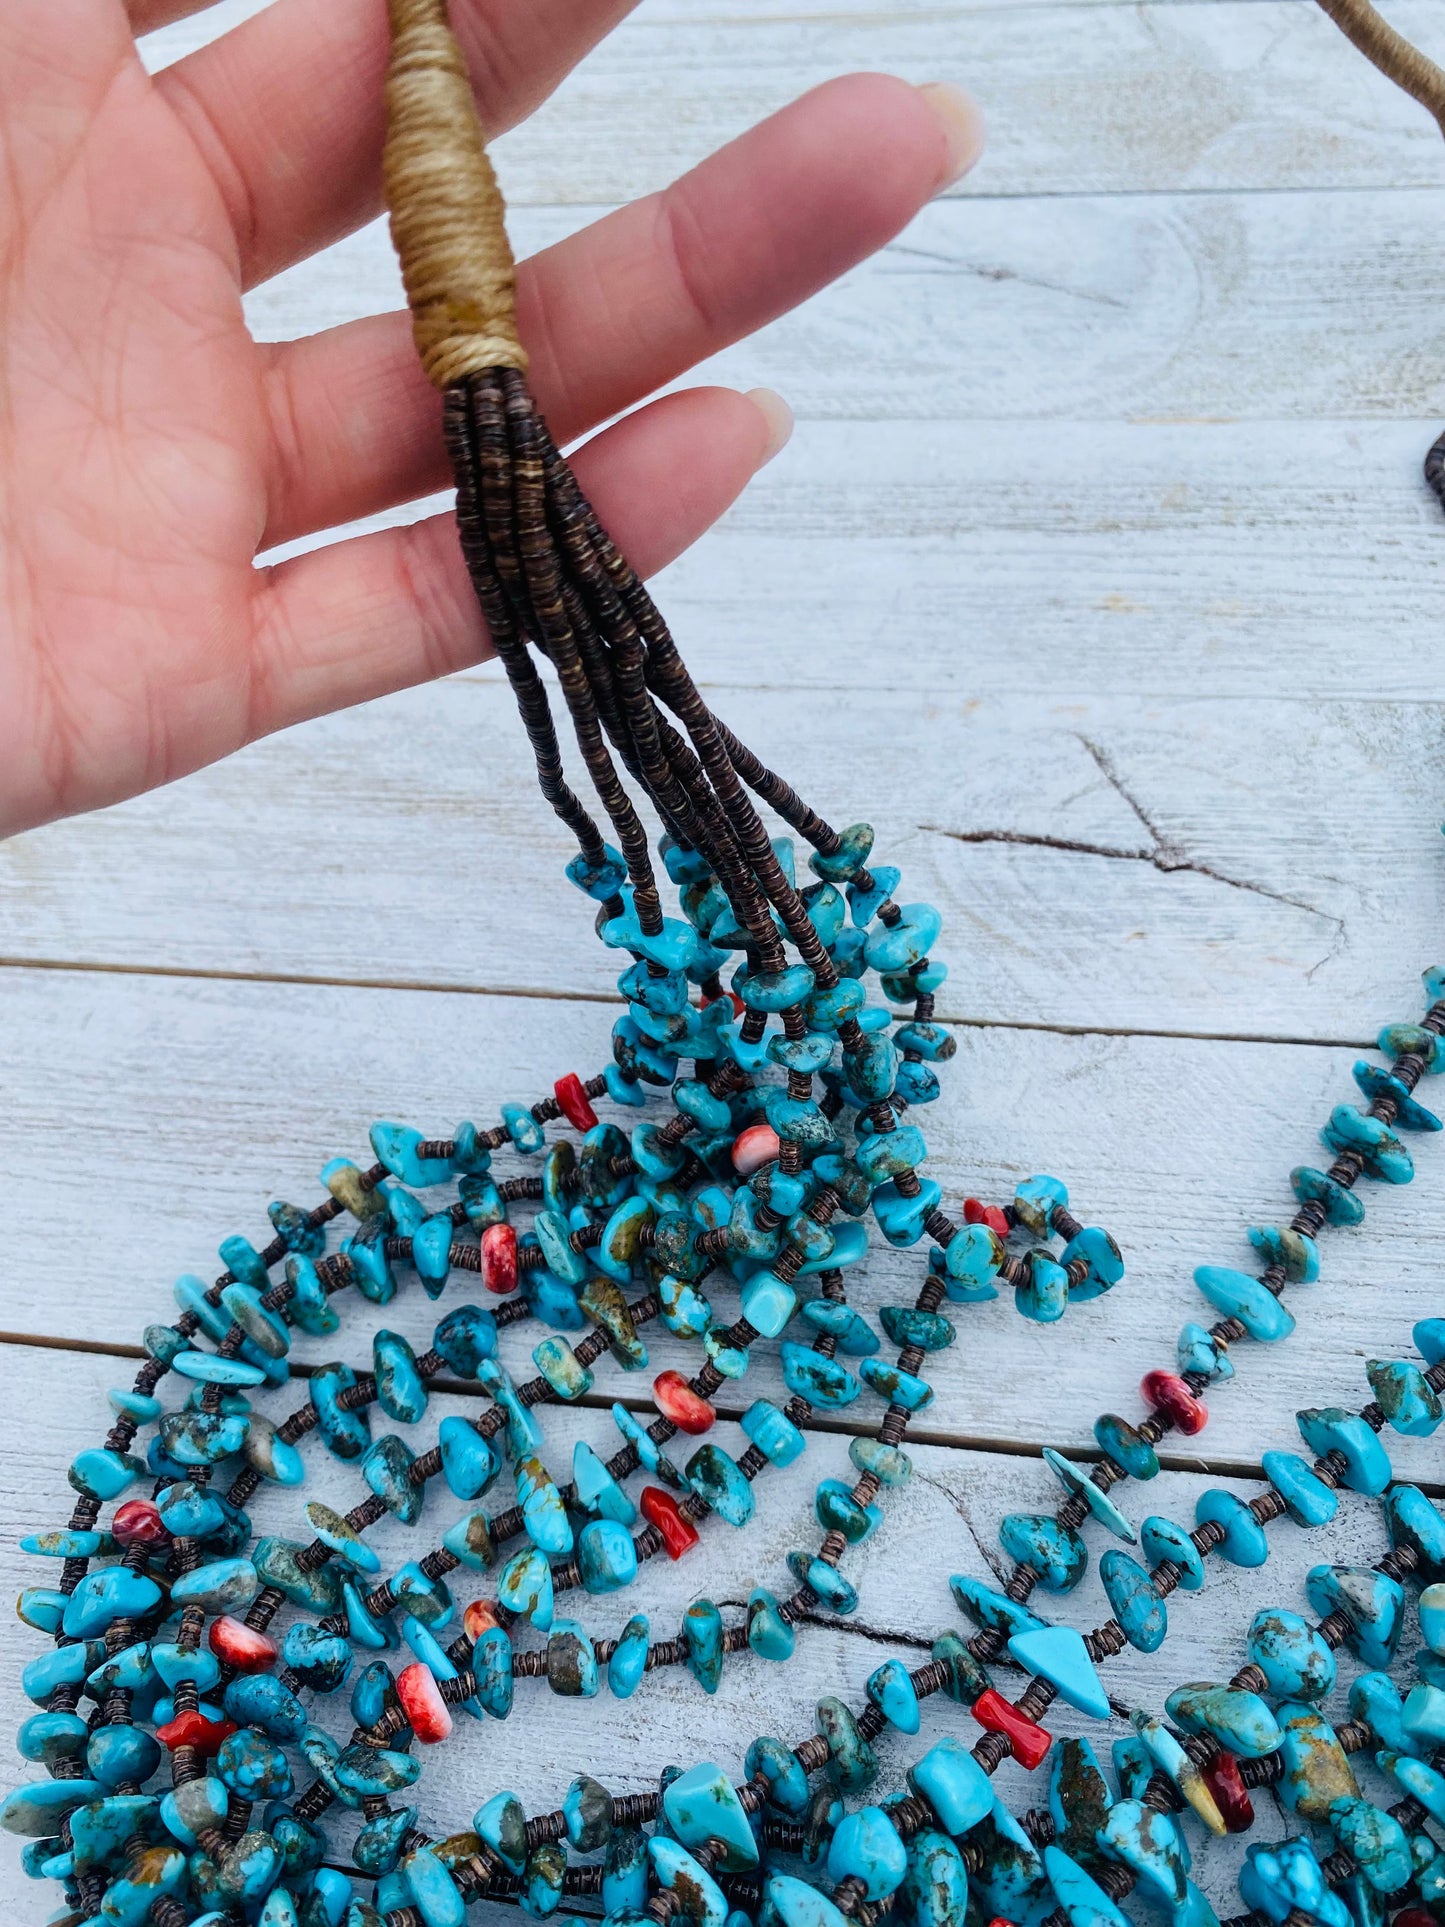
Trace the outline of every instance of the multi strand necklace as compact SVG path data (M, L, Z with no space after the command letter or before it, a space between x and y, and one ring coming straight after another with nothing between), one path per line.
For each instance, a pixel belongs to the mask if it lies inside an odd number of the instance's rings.
M1006 1582L950 1581L971 1632L943 1629L921 1667L883 1660L855 1703L827 1694L808 1737L753 1736L735 1777L713 1760L665 1768L653 1792L615 1793L584 1773L541 1815L500 1789L444 1839L427 1833L412 1789L457 1717L505 1721L524 1679L567 1697L629 1696L666 1666L713 1694L735 1660L786 1661L814 1616L855 1611L845 1554L883 1529L886 1494L909 1481L908 1423L933 1400L926 1360L955 1341L952 1308L999 1298L1043 1324L1118 1284L1124 1264L1110 1235L1075 1218L1060 1180L1034 1176L1001 1208L970 1199L951 1217L912 1116L935 1100L956 1040L935 1020L937 909L903 901L865 823L835 831L710 712L643 586L600 528L527 392L502 209L442 0L391 0L387 191L423 365L443 394L465 560L535 753L541 791L578 842L566 875L594 903L600 940L625 959L609 1064L443 1138L379 1122L368 1165L333 1159L314 1207L272 1203L270 1240L224 1239L218 1279L183 1278L102 1443L73 1460L71 1521L23 1542L60 1570L20 1595L20 1617L54 1644L27 1664L20 1754L48 1770L0 1803L31 1875L63 1883L65 1927L460 1927L473 1900L510 1900L539 1918L579 1906L611 1927L871 1927L885 1912L923 1927L1127 1927L1119 1902L1135 1891L1190 1927L1217 1920L1191 1875L1186 1813L1216 1835L1253 1825L1252 1788L1272 1787L1309 1833L1247 1850L1239 1922L1420 1927L1445 1903L1445 1859L1426 1823L1445 1824L1445 1520L1418 1488L1394 1484L1382 1432L1428 1433L1443 1417L1445 1320L1416 1326L1423 1361L1372 1362L1368 1405L1299 1413L1306 1452L1267 1452L1260 1495L1203 1492L1191 1527L1155 1514L1135 1529L1113 1492L1157 1476L1164 1437L1198 1432L1238 1345L1288 1338L1287 1287L1316 1279L1323 1229L1362 1217L1357 1181L1407 1182L1414 1170L1399 1133L1441 1128L1413 1093L1445 1060L1445 971L1426 972L1426 1016L1380 1033L1385 1063L1354 1066L1363 1105L1338 1105L1323 1130L1328 1167L1295 1169L1290 1223L1250 1230L1261 1273L1205 1264L1194 1279L1217 1319L1183 1326L1173 1367L1145 1375L1140 1418L1099 1417L1095 1463L1044 1453L1064 1492L1057 1512L1003 1519ZM1130 1703L1106 1662L1164 1642L1171 1596L1203 1586L1207 1559L1261 1566L1272 1520L1327 1527L1343 1489L1382 1498L1390 1545L1373 1567L1317 1565L1305 1584L1313 1621L1284 1605L1256 1612L1228 1682L1182 1682L1158 1712ZM805 1452L812 1419L876 1397L878 1429L851 1437L852 1479L817 1483L817 1545L787 1554L788 1585L754 1588L739 1620L698 1596L668 1636L618 1601L652 1558L685 1559L714 1521L746 1529L760 1476ZM475 1277L486 1302L446 1308L424 1353L383 1328L366 1371L338 1361L311 1369L303 1402L277 1424L251 1402L289 1381L292 1336L334 1334L347 1289L385 1307L410 1274L434 1301ZM590 1394L601 1358L644 1373L651 1322L699 1349L697 1371L656 1373L649 1411L617 1400L610 1458L578 1438L565 1477L543 1419ZM347 1513L311 1499L303 1538L253 1531L250 1509L303 1482L310 1433L365 1487ZM928 1253L918 1297L865 1318L845 1292L873 1226L887 1243ZM717 1394L774 1340L789 1399L747 1404L736 1457L713 1437ZM1091 1522L1119 1540L1098 1562L1112 1617L1086 1633L1034 1610L1082 1578ZM464 1509L429 1548L385 1576L367 1530L386 1518L413 1529L439 1485ZM886 1739L920 1732L920 1701L943 1693L961 1720L874 1800ZM478 1385L480 1417L447 1416L424 1451L407 1441L443 1374ZM1043 1721L1054 1701L1125 1727L1106 1774L1086 1737L1054 1738ZM548 688L558 688L609 835L567 781ZM1048 1775L1045 1804L1015 1818L991 1782L1007 1758ZM1407 1617L1406 1583L1420 1583L1418 1680L1403 1694L1389 1672ZM1349 1758L1369 1751L1403 1796L1386 1809L1363 1796ZM1363 1664L1339 1724L1324 1716L1342 1648ZM624 774L663 825L657 850L681 914L665 915L651 841ZM343 1745L309 1706L347 1688L353 1732ZM508 1327L537 1320L530 1375L512 1376ZM332 1810L358 1815L347 1873L325 1827Z

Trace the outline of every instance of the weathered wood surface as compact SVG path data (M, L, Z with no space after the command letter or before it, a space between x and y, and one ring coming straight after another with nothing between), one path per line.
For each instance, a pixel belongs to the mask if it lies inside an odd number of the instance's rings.
M959 1053L925 1127L947 1195L1001 1198L1030 1170L1058 1171L1082 1215L1115 1231L1130 1263L1123 1287L1046 1331L1001 1304L960 1310L961 1342L938 1360L913 1483L850 1566L863 1594L857 1620L809 1627L789 1668L740 1661L711 1701L680 1677L579 1708L534 1687L505 1733L464 1731L425 1781L424 1824L441 1832L504 1783L539 1807L587 1768L621 1790L645 1786L667 1752L737 1765L754 1732L806 1733L815 1701L956 1621L946 1575L988 1570L1000 1516L1053 1503L1041 1445L1088 1451L1096 1411L1137 1411L1136 1382L1200 1308L1192 1265L1246 1260L1242 1228L1286 1213L1288 1167L1320 1156L1314 1136L1378 1023L1418 1011L1417 971L1442 950L1441 520L1418 467L1445 414L1438 250L1445 158L1427 118L1365 67L1314 8L1288 0L846 7L815 0L651 0L499 154L524 252L663 182L798 90L859 65L969 83L992 123L985 163L873 264L705 370L708 378L779 386L801 416L795 443L660 590L687 654L726 712L841 820L867 813L916 895L943 907ZM0 1296L7 1381L0 1556L16 1586L42 1577L16 1540L64 1515L66 1463L104 1427L103 1392L134 1369L124 1350L229 1231L261 1235L270 1196L310 1201L324 1157L360 1153L378 1114L442 1128L604 1061L616 962L592 943L497 675L487 669L290 733L162 794L0 848L0 1155L10 1188ZM1414 1187L1368 1188L1365 1227L1327 1236L1322 1284L1290 1295L1300 1329L1286 1345L1239 1348L1240 1381L1216 1394L1210 1428L1125 1506L1185 1518L1211 1475L1248 1493L1261 1450L1292 1445L1298 1406L1366 1400L1365 1359L1406 1354L1413 1320L1441 1312L1443 1146L1424 1140ZM1336 1525L1314 1538L1277 1524L1267 1576L1219 1569L1203 1599L1177 1598L1163 1652L1108 1667L1111 1688L1156 1711L1173 1684L1232 1672L1253 1610L1298 1599L1309 1564L1379 1555L1379 1507L1348 1497ZM878 1413L868 1396L818 1431L796 1471L761 1482L758 1524L644 1573L634 1597L665 1633L699 1590L734 1608L815 1535L810 1492ZM398 303L397 275L379 224L251 296L257 330L280 338ZM866 1310L913 1295L920 1258L879 1249L852 1288ZM259 8L230 0L150 41L158 65ZM606 1362L590 1404L552 1430L606 1440L604 1399L647 1392ZM18 1667L39 1642L13 1619L0 1634L5 1709L19 1718ZM438 1313L410 1280L383 1319L422 1343ZM1397 1471L1441 1489L1438 1447L1390 1439ZM0 1860L5 1918L32 1919L41 1904L7 1852ZM1231 1912L1234 1845L1197 1852L1205 1886ZM725 1445L741 1404L781 1382L767 1356L722 1403ZM1438 57L1445 43L1427 0L1391 10ZM339 1499L356 1481L311 1444L314 1490ZM1106 1616L1094 1572L1059 1615L1086 1626ZM360 1359L382 1314L357 1307L341 1347ZM451 1522L440 1496L414 1535L380 1533L388 1554ZM299 1500L268 1492L256 1517L285 1531ZM587 1623L613 1632L624 1605L589 1601ZM667 1334L649 1338L657 1366L689 1357ZM423 1426L476 1398L448 1388ZM959 1726L935 1701L924 1736ZM1005 1775L1015 1808L1039 1794ZM1261 1833L1286 1826L1261 1798Z

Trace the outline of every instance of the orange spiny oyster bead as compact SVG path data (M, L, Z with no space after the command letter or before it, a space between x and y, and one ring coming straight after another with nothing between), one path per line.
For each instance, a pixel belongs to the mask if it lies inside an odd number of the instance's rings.
M453 1728L452 1716L435 1678L428 1667L418 1661L402 1670L396 1681L397 1695L416 1736L423 1743L434 1744L447 1739Z
M688 1384L676 1370L668 1369L657 1375L652 1388L654 1401L660 1413L682 1431L694 1435L706 1432L714 1423L716 1416L714 1407Z
M515 1229L505 1221L485 1226L480 1238L481 1278L486 1289L498 1295L506 1295L516 1290L518 1280L517 1239Z
M463 1630L468 1640L475 1644L485 1632L502 1625L491 1600L479 1598L468 1604L463 1613Z
M683 1516L671 1495L657 1487L645 1487L640 1494L640 1506L644 1516L661 1533L668 1556L675 1562L698 1541L698 1534L692 1523Z
M208 1633L208 1642L213 1653L223 1662L242 1674L269 1670L274 1665L279 1650L276 1642L267 1633L251 1627L232 1615L222 1615L211 1623Z
M739 1175L746 1177L779 1158L781 1147L778 1134L770 1125L759 1123L747 1127L738 1134L732 1150L732 1163Z

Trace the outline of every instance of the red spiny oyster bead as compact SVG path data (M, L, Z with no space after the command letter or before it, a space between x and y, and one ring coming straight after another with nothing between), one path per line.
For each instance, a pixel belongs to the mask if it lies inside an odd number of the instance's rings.
M452 1716L435 1678L428 1667L417 1661L403 1669L396 1681L397 1695L418 1740L433 1745L450 1736L453 1726Z
M1179 1431L1187 1435L1197 1434L1204 1429L1208 1419L1207 1409L1191 1392L1180 1376L1163 1370L1153 1370L1146 1374L1140 1385L1141 1394L1150 1406L1167 1414Z
M1416 1907L1402 1910L1394 1916L1392 1927L1435 1927L1433 1916L1424 1908Z
M1002 1239L1007 1239L1011 1227L1002 1209L984 1204L977 1199L969 1198L964 1201L963 1209L965 1222L969 1224L984 1224Z
M554 1083L554 1095L565 1117L579 1131L584 1132L595 1127L599 1121L580 1078L574 1073L567 1073Z
M157 1507L149 1500L135 1499L124 1503L116 1509L111 1522L111 1531L117 1542L124 1546L141 1545L150 1546L166 1544L171 1536L164 1525Z
M211 1721L196 1711L186 1711L179 1714L168 1723L156 1729L155 1737L171 1752L183 1747L193 1747L202 1758L213 1758L225 1741L238 1730L234 1722L227 1720Z
M233 1616L222 1615L210 1623L208 1641L213 1654L242 1674L268 1670L275 1664L279 1649L276 1642L265 1632L252 1628Z
M658 1487L644 1487L640 1495L640 1506L645 1518L661 1533L668 1556L675 1561L698 1542L698 1534L693 1524L681 1514L677 1504L667 1492Z
M714 1407L688 1384L676 1370L669 1369L661 1372L653 1382L653 1397L659 1412L683 1432L694 1435L706 1432L714 1423L716 1415Z
M481 1276L485 1288L498 1295L505 1295L515 1291L518 1282L517 1239L515 1229L505 1221L485 1226L480 1238Z
M469 1603L463 1612L463 1628L466 1638L475 1644L485 1632L499 1626L501 1623L490 1600L479 1598Z
M767 1124L759 1123L747 1127L738 1134L732 1150L732 1162L739 1175L746 1177L779 1158L781 1148L779 1138L775 1130Z
M988 1922L988 1927L1015 1927L1015 1924L1003 1917L994 1917Z
M1052 1737L1045 1729L1021 1713L994 1689L989 1688L974 1702L971 1710L976 1720L988 1730L999 1732L1011 1741L1014 1755L1026 1769L1032 1771L1040 1765L1050 1749Z
M1236 1756L1223 1750L1214 1755L1199 1771L1214 1798L1229 1834L1246 1832L1254 1823L1254 1810L1242 1778Z

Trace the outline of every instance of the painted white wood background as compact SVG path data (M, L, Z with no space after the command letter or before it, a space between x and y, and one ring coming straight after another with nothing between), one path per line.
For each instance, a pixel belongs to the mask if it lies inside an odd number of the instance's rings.
M1088 1449L1096 1411L1137 1411L1136 1382L1199 1307L1191 1266L1245 1260L1244 1227L1288 1214L1287 1180L1380 1022L1417 1015L1419 968L1443 958L1441 660L1445 525L1418 468L1445 415L1445 327L1439 259L1445 155L1431 122L1364 65L1307 0L1012 0L948 6L799 0L650 0L498 154L524 251L665 180L808 84L857 66L965 80L987 109L992 145L976 173L843 284L719 359L708 376L778 386L799 413L794 442L715 532L659 588L700 681L835 819L868 813L916 893L944 906L952 975L940 1002L961 1046L927 1130L948 1196L1007 1197L1017 1176L1048 1168L1124 1246L1130 1274L1117 1294L1044 1331L1000 1305L961 1315L965 1340L940 1360L913 1483L853 1567L864 1596L857 1620L810 1628L789 1668L734 1662L714 1700L675 1678L579 1706L526 1687L508 1728L466 1733L423 1782L424 1822L446 1831L501 1784L550 1806L578 1768L634 1790L665 1761L713 1756L735 1768L755 1732L802 1736L820 1690L859 1692L871 1666L955 1623L946 1575L989 1570L1003 1512L1052 1504L1041 1444ZM612 971L559 868L567 851L536 794L506 687L487 669L287 733L162 793L0 848L0 1166L7 1176L0 1549L13 1589L38 1577L15 1541L66 1513L65 1464L103 1428L103 1388L129 1378L139 1329L232 1230L258 1235L269 1196L309 1200L325 1157L360 1153L377 1114L442 1128L605 1059ZM1366 1358L1406 1354L1413 1320L1443 1310L1445 1150L1424 1141L1414 1188L1370 1196L1364 1228L1329 1235L1324 1282L1292 1295L1300 1331L1268 1355L1248 1347L1205 1432L1126 1505L1186 1517L1211 1470L1246 1491L1304 1403L1364 1403ZM1292 1603L1316 1559L1375 1558L1385 1542L1377 1505L1347 1497L1336 1527L1311 1539L1285 1524L1266 1574L1218 1573L1205 1599L1177 1596L1163 1652L1106 1669L1114 1691L1157 1709L1172 1684L1233 1671L1255 1606ZM820 1432L797 1472L767 1480L752 1533L713 1528L690 1562L647 1570L634 1599L667 1631L697 1590L736 1603L813 1537L811 1485L842 1466L856 1407ZM374 227L253 296L257 330L285 337L397 302L386 237ZM880 1251L858 1288L865 1309L913 1293L918 1257ZM258 7L230 0L150 43L158 64ZM7 1620L0 1693L13 1724L31 1631ZM39 1919L45 1902L0 1853L6 1918ZM1197 1852L1205 1887L1231 1912L1234 1846ZM1392 17L1439 56L1445 33L1425 0L1403 0ZM1442 1489L1434 1443L1395 1441L1396 1470ZM421 1347L436 1312L415 1292L388 1313ZM1094 1574L1064 1610L1082 1626L1106 1613ZM313 1451L323 1493L347 1491L346 1475ZM284 1531L292 1501L273 1491L257 1511ZM639 1391L604 1368L597 1398ZM762 1359L747 1396L779 1385ZM1257 1835L1284 1830L1264 1798ZM931 1703L926 1733L958 1723Z

